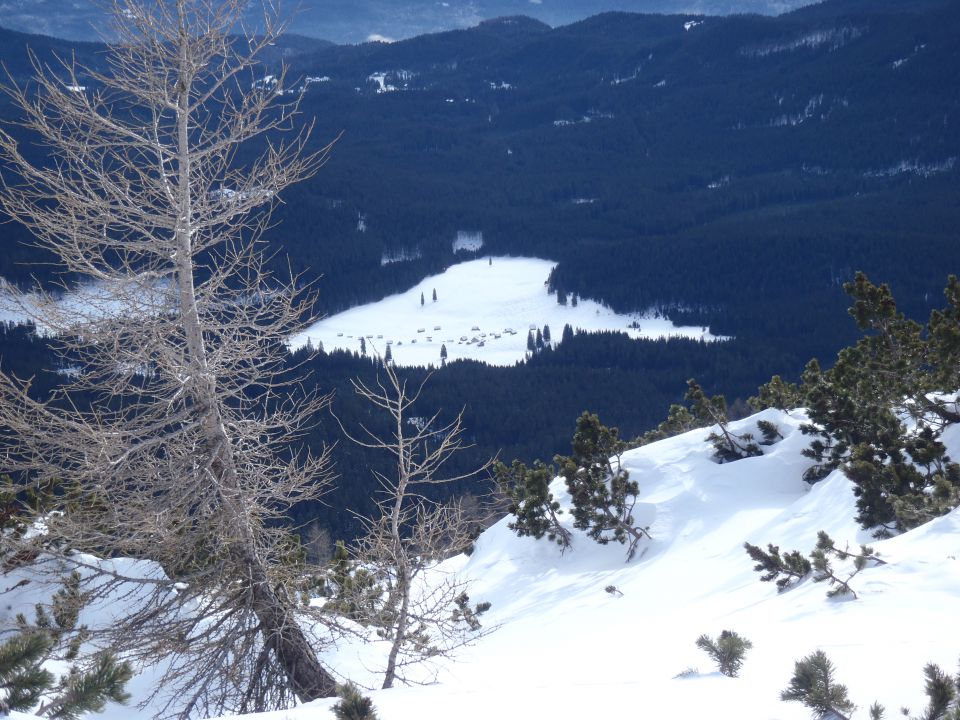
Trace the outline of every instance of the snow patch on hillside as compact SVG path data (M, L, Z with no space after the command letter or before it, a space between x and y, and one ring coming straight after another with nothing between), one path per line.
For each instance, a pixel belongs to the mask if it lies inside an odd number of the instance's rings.
M358 352L363 344L368 354L385 354L388 346L395 365L440 365L442 347L446 348L448 362L457 359L477 359L493 365L512 365L526 356L528 332L549 327L553 343L559 342L566 323L579 332L622 331L635 338L685 337L710 341L719 339L703 327L678 327L665 318L618 314L597 302L581 299L575 308L570 301L566 306L559 305L556 296L547 292L546 281L556 263L543 259L495 257L456 264L440 275L428 277L407 291L374 303L357 307L320 321L290 339L292 348L322 344L324 350L342 349Z

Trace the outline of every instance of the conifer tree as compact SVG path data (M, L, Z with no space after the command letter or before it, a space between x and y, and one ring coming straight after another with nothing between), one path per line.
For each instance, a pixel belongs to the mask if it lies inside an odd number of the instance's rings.
M544 346L544 339L540 329L538 328L536 332L535 343L535 347L537 351L542 350Z
M729 677L737 677L747 651L753 647L752 642L733 631L723 630L716 640L705 634L701 635L696 641L697 647L705 651L718 665L719 672Z
M7 714L11 710L28 711L38 703L43 692L47 690L53 685L54 677L40 665L45 660L53 645L53 641L47 632L32 630L25 630L0 645L0 688L6 696L0 700L0 712Z
M550 330L549 325L544 325L542 334L543 342L546 343L551 343L551 334Z
M507 526L520 537L529 536L539 539L546 535L549 540L557 542L564 551L571 546L572 538L571 532L562 526L559 519L562 510L549 489L549 484L556 475L554 467L545 465L537 459L531 469L518 460L514 460L510 468L500 462L494 464L494 474L497 484L509 499L508 512L515 517Z
M718 427L719 432L711 432L707 439L713 444L716 457L720 463L731 462L749 457L762 455L762 451L753 440L753 436L748 433L736 434L729 429L727 420L725 399L719 395L709 399L695 379L689 379L688 390L685 398L690 405L690 413L700 420Z
M861 545L859 554L838 549L833 541L826 532L819 531L816 546L810 555L815 573L813 578L815 582L827 581L832 588L827 593L828 597L850 594L856 599L857 595L848 582L871 563L875 566L886 563L877 557L874 549L865 545ZM845 579L836 574L830 562L831 555L840 560L852 559L854 563L854 568Z
M859 522L866 528L878 528L877 536L909 528L952 509L960 499L960 469L947 457L938 437L948 425L960 421L957 403L944 394L960 388L957 321L960 317L960 285L952 275L945 292L949 306L933 313L926 328L900 314L887 285L874 286L862 273L844 287L853 301L850 311L864 335L856 345L843 349L830 371L822 371L814 360L803 373L804 392L811 422L800 429L814 439L804 454L817 462L804 477L814 483L839 466L854 483ZM898 415L911 416L917 429L909 431Z
M798 551L794 550L782 555L778 546L769 543L767 553L757 546L745 542L744 546L749 556L757 563L754 567L755 571L763 573L760 580L766 582L775 581L778 591L782 591L804 579L812 570L812 564Z
M778 375L774 375L768 382L760 387L756 396L748 398L747 402L751 409L758 412L764 409L771 408L782 410L789 410L802 406L805 401L800 387L793 383L786 382Z
M960 690L960 676L952 678L937 665L929 662L924 669L925 681L925 693L928 698L928 705L924 712L915 720L960 720L960 704L958 704L958 690Z
M335 717L339 720L379 720L371 699L363 695L357 687L351 682L337 686L337 693L340 699L332 708Z
M437 302L437 292L435 288L434 288L432 292L432 300L433 302Z
M563 330L562 329L561 342L565 343L573 339L574 333L572 326L569 324L565 324Z
M649 536L648 528L635 526L632 512L639 490L637 482L629 479L629 474L622 466L620 459L627 446L619 437L619 429L602 425L597 415L584 412L578 420L572 443L572 455L555 457L570 494L573 506L574 526L587 531L588 535L602 545L614 541L628 545L627 561L633 558L640 540Z
M526 346L528 351L532 353L536 352L536 346L535 339L532 329L528 333Z
M818 650L795 663L794 673L787 689L781 692L781 699L785 701L800 702L811 710L816 718L839 718L839 720L848 720L849 714L855 710L855 705L849 700L847 687L836 682L834 676L834 665L822 650Z

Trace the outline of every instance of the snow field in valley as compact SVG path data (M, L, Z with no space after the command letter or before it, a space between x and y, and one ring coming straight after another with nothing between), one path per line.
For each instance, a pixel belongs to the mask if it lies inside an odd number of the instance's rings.
M362 337L368 354L384 355L389 344L394 364L405 366L440 365L442 345L446 347L448 362L458 359L476 359L492 365L510 366L526 357L528 332L549 326L553 344L559 343L565 324L584 332L617 330L636 338L684 337L708 340L718 340L703 327L678 327L665 318L621 315L592 300L580 300L577 306L559 304L555 295L549 294L545 283L555 262L532 258L493 257L458 263L439 275L428 277L407 291L378 302L356 307L322 320L291 338L290 347L299 348L311 342L316 348L321 342L325 350L343 349L359 353ZM438 301L432 300L435 289Z
M812 717L806 707L778 699L793 673L793 662L820 648L835 662L837 681L846 684L860 719L875 700L887 707L887 718L898 717L901 705L918 715L925 707L923 664L933 661L954 675L960 647L960 629L955 621L960 594L960 511L892 539L877 542L857 525L850 483L839 471L810 488L800 477L810 462L799 454L810 440L799 432L804 413L765 412L731 425L737 432L755 432L758 418L776 422L785 439L764 449L764 456L721 465L713 462L705 428L626 453L622 461L641 489L634 515L640 524L649 524L652 540L643 542L634 561L625 564L623 545L600 546L576 530L573 549L563 554L549 541L515 537L503 519L479 538L474 554L449 560L440 570L468 577L471 600L493 603L481 620L499 628L441 668L436 685L371 691L382 720L507 720L530 717L569 719L609 717L799 719ZM810 553L822 528L842 547L870 543L888 564L866 569L850 581L859 599L826 598L827 584L808 580L780 594L773 583L762 583L743 547L744 541ZM715 637L724 629L734 630L753 642L738 679L722 676L694 642L702 632ZM385 656L384 646L342 647L324 659L334 668L366 687L376 688ZM255 717L274 720L313 720L330 717L331 699ZM946 432L947 448L960 451L960 428ZM556 479L551 490L565 506L569 500L562 482ZM852 565L834 560L834 566L845 578ZM613 584L623 596L604 591ZM677 677L692 667L700 673Z

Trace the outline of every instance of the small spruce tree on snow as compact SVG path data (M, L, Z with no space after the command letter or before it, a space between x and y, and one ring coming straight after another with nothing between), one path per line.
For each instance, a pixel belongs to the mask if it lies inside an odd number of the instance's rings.
M578 305L578 295L574 292L571 296L571 306L573 307L577 307Z
M781 555L778 546L768 544L768 553L749 543L744 544L747 553L756 563L754 570L763 574L761 581L776 581L777 588L781 591L799 582L812 572L814 582L822 582L827 581L831 588L827 593L828 597L850 594L855 600L858 596L849 584L850 580L869 565L875 566L885 564L876 554L875 549L861 544L859 552L852 552L848 549L840 550L826 532L819 531L816 545L807 560L797 549ZM842 561L853 560L853 570L844 578L837 574L831 562L831 557Z
M420 301L421 306L424 306L425 304L425 298L423 292L421 292Z
M544 343L544 339L541 330L538 328L536 332L535 342L535 346L538 351L543 349Z
M763 573L760 580L766 582L775 581L778 591L782 591L801 581L812 571L812 564L797 549L781 555L779 547L768 543L768 551L764 552L760 547L745 542L744 546L749 556L757 563L754 567L755 571Z
M920 716L911 720L960 720L960 675L952 678L936 664L930 663L924 667L924 673L926 680L924 689L928 699L928 706Z
M42 694L51 688L54 682L53 675L41 667L41 663L46 659L53 645L53 641L48 632L25 630L0 645L0 688L5 696L0 701L0 713L6 715L11 711L28 711L38 703Z
M877 557L874 549L865 545L861 545L859 553L838 549L833 541L826 532L819 531L816 546L810 555L815 573L812 579L816 582L827 581L832 588L826 593L828 597L850 594L856 600L857 595L848 582L871 563L875 566L886 563ZM841 560L853 559L854 568L845 579L836 574L830 560L831 556Z
M366 356L366 345L365 338L361 337L360 340L360 352L362 356Z
M783 438L778 426L774 423L766 420L758 420L757 425L763 438L760 444L767 446L774 444Z
M332 708L335 717L339 720L378 720L375 708L370 698L363 695L359 689L351 681L337 686L337 693L340 699Z
M784 381L779 375L774 375L768 382L758 388L757 395L748 398L747 403L753 411L758 412L765 409L772 408L780 410L790 410L804 405L804 398L802 390L798 385Z
M561 288L557 288L556 292L557 296L557 302L561 305L566 307L568 300L567 292Z
M854 711L855 705L850 701L846 686L836 682L834 676L834 665L822 650L818 650L795 663L794 673L787 688L781 692L781 699L790 702L799 702L810 709L816 718L835 720L848 720L849 715Z
M690 378L685 399L689 403L691 414L701 420L718 427L719 432L711 432L707 439L713 444L715 458L722 463L762 455L762 451L753 440L753 436L748 433L736 434L729 429L726 411L726 401L720 394L709 399L697 381Z
M561 337L561 342L566 343L572 340L574 336L574 332L572 326L568 323L564 325Z
M448 352L444 343L441 346L440 354L441 362L441 366L445 366L448 356Z
M542 333L543 343L551 343L551 334L550 330L549 325L544 325Z
M432 291L432 300L433 302L437 302L437 292L435 288Z
M393 362L391 346L387 345L383 358L384 364L388 365Z
M535 338L532 330L528 331L528 336L526 345L528 351L532 353L536 352L536 347Z
M648 528L635 526L632 512L639 489L637 483L629 478L629 473L621 466L620 457L628 446L619 437L619 429L602 425L597 415L585 411L578 420L572 443L572 455L555 457L570 494L573 507L574 527L588 531L588 535L602 545L613 541L628 545L627 561L633 558L640 539L649 536Z
M733 631L723 630L718 638L714 639L705 634L701 635L696 641L696 646L707 653L717 664L720 673L729 677L737 677L747 651L752 648L752 642Z
M550 482L556 475L555 467L545 465L538 459L531 468L515 459L510 467L500 462L494 464L494 476L503 493L509 498L508 512L515 517L507 526L520 537L529 536L539 539L546 535L548 539L559 544L564 551L571 546L572 538L571 532L561 525L559 515L563 512L549 489Z

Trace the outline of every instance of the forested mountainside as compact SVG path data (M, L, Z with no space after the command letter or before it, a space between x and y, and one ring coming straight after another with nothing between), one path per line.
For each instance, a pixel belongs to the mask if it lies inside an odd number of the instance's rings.
M919 318L941 301L945 275L959 266L960 116L960 6L943 0L913 2L832 0L782 16L697 17L609 13L555 29L530 18L512 17L402 42L343 47L290 37L276 50L292 64L286 89L302 93L301 119L316 121L312 142L318 146L344 132L321 173L285 194L269 239L278 251L277 266L319 281L321 313L384 297L472 253L453 250L459 232L482 233L482 253L537 255L559 261L552 286L607 302L619 310L663 309L676 319L737 338L713 347L685 341L637 344L618 336L582 337L515 370L454 363L431 380L429 402L448 411L467 405L466 423L483 453L530 458L562 451L578 411L589 408L633 436L656 423L693 374L711 391L743 399L775 372L795 379L808 358L816 355L827 364L855 335L841 287L858 269L891 286L903 310ZM0 53L16 80L28 76L27 44L43 58L74 51L91 65L100 62L100 47L7 33ZM55 268L20 264L41 258L22 229L6 224L0 276L21 282L50 279ZM369 361L342 354L318 358L316 378L323 389L346 388L347 377L373 371ZM361 497L367 471L343 462L344 486ZM275 72L275 55L263 69L264 76ZM93 80L78 78L89 93Z
M922 311L957 258L958 113L960 8L949 2L894 3L833 0L778 17L655 16L613 13L554 29L528 18L505 18L472 28L395 43L289 51L292 76L314 78L303 95L303 118L317 120L313 142L324 143L344 132L330 161L318 176L288 192L271 239L309 279L321 276L321 310L333 311L399 290L454 261L452 245L458 231L483 232L484 251L545 256L559 261L556 284L627 311L662 306L724 334L759 337L802 358L834 351L845 339L840 286L857 268L892 284L906 309ZM0 261L0 275L22 281L39 271L18 265L30 252L15 246ZM4 43L4 60L16 75L24 67L23 41ZM23 237L6 226L7 246ZM775 312L803 305L805 313ZM78 49L95 59L93 45Z

